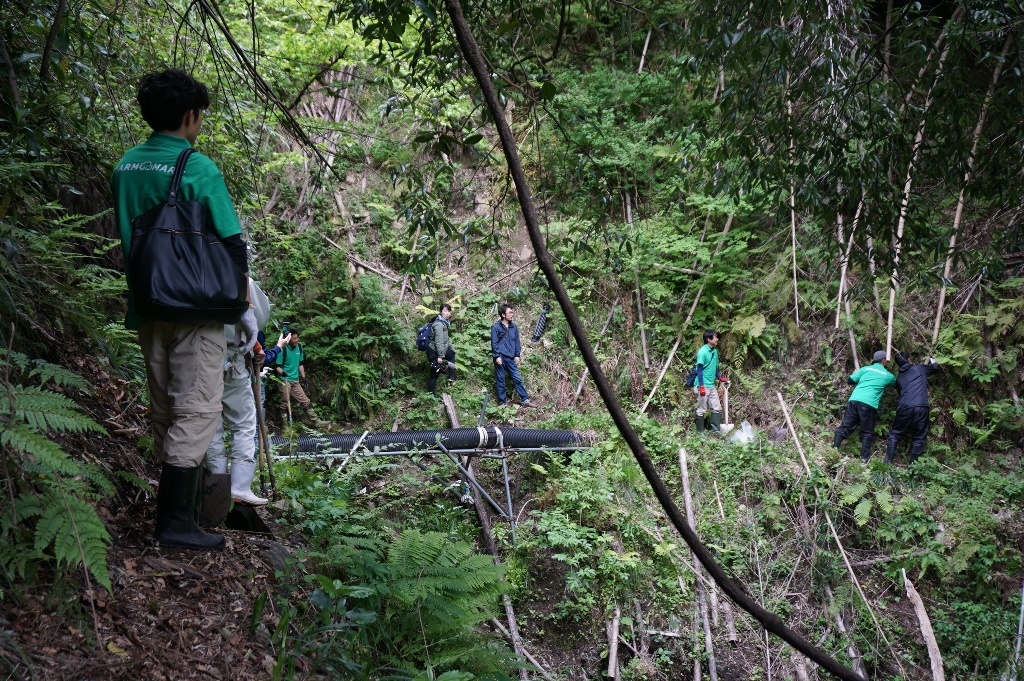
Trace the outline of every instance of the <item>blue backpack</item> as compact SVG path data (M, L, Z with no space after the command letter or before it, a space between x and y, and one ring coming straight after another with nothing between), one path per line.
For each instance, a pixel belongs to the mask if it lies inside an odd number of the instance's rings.
M418 350L426 352L429 346L431 329L434 319L421 326L417 331L416 342L416 347Z

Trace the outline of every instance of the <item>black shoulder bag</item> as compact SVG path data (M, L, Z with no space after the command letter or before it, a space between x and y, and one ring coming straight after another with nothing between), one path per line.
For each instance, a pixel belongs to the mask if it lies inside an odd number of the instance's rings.
M147 320L197 325L237 323L248 306L246 299L248 283L247 275L240 270L211 225L209 209L205 204L195 201L178 201L177 196L187 160L194 150L189 148L182 151L177 160L167 200L132 220L132 237L126 267L130 281L136 311Z

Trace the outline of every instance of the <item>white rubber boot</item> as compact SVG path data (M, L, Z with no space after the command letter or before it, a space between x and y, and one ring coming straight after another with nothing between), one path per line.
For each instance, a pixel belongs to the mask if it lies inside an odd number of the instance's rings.
M251 486L256 469L256 463L233 460L231 468L231 492L233 501L254 506L265 506L269 501L254 494L251 490Z

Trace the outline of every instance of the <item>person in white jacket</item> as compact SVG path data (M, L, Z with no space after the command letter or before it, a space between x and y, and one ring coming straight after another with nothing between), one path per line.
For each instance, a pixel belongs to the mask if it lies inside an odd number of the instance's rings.
M228 457L224 439L225 428L230 435L230 458L231 494L233 501L254 506L266 505L268 500L253 493L251 487L257 466L256 449L257 416L248 359L244 352L240 333L236 325L229 325L224 327L227 341L227 353L224 366L223 419L217 428L206 454L206 467L211 474L224 474L228 472ZM250 292L258 327L262 328L269 322L270 304L266 294L250 279Z

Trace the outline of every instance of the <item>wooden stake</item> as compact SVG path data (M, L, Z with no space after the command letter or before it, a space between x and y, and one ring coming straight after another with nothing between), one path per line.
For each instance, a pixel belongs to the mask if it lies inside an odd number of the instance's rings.
M922 599L907 576L905 569L901 569L907 596L913 605L918 618L920 627L929 655L933 681L944 681L944 672L941 654L928 616Z
M722 600L722 608L725 620L728 639L729 643L736 643L738 640L732 607L728 599ZM718 506L722 520L726 521L726 516L717 483L717 480L713 480L713 484Z
M988 107L991 101L1010 47L1011 47L1013 34L1008 32L1002 53L997 61L989 88L984 99L977 123L972 134L972 147L967 162L967 167L959 194L953 222L953 227L947 252L932 338L932 348L936 347L944 307L947 288L946 282L950 279L956 243L964 206L965 190L971 180L978 147Z
M705 648L708 656L709 676L712 681L717 681L717 671L712 639L711 628L705 587L702 579L696 580L699 605L705 636ZM680 448L679 455L685 507L688 523L692 530L696 531L693 501L689 481L686 448ZM695 573L700 573L701 567L696 555L691 553Z

